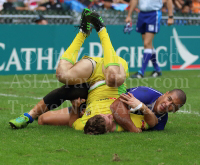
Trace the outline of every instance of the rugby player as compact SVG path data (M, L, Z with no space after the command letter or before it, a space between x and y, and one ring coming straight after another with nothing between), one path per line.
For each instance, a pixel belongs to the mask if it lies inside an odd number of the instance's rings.
M72 85L76 84L80 84L86 82L92 85L98 81L105 80L105 84L111 87L118 87L124 84L125 79L128 75L128 66L125 60L118 56L117 56L115 51L113 47L102 19L99 14L95 12L88 9L84 9L82 13L82 17L80 27L80 31L77 35L72 43L64 53L61 58L56 70L56 74L59 81L65 84ZM100 39L101 44L103 49L103 54L104 54L103 58L93 57L84 56L80 61L76 62L80 49L86 38L90 33L91 29L90 24L92 24L96 30Z
M166 124L168 120L168 112L175 112L186 103L186 94L180 89L176 89L169 91L164 94L152 88L141 86L134 88L128 89L129 93L127 94L122 94L110 107L112 111L112 115L98 115L93 117L88 120L84 129L85 134L102 134L107 132L120 131L125 130L131 132L135 132L135 127L139 128L140 132L143 130L164 130ZM131 108L129 111L129 107Z
M72 43L62 56L59 65L57 69L57 76L60 81L66 84L74 85L75 84L81 84L86 81L90 85L89 92L86 104L87 104L86 109L83 120L79 120L74 123L75 129L83 129L85 124L88 119L98 114L112 114L109 107L122 93L126 93L126 84L124 83L125 79L129 76L128 71L128 66L125 60L118 56L114 50L102 19L96 12L91 11L88 9L84 9L82 16L79 32ZM85 39L89 34L91 29L90 27L90 23L94 25L95 28L98 33L104 52L104 58L94 57L90 57L86 56L81 60L79 62L75 63L80 49ZM49 105L56 100L54 96L47 99L45 97L41 102L28 113L23 114L18 119L14 119L9 122L12 128L19 128L26 127L27 123L31 123L36 117L42 114L42 111L46 112L52 108L47 105ZM37 107L42 107L40 111L36 113ZM69 100L75 99L79 97L83 98L85 97L78 96L75 98ZM69 93L64 93L67 95ZM59 102L57 105L61 103ZM52 102L48 101L51 100Z
M132 94L126 95L122 94L120 98L115 101L110 107L113 111L113 116L109 114L105 115L104 114L96 115L87 121L84 132L88 134L100 134L108 132L118 131L122 131L126 130L132 132L140 132L143 130L163 130L167 122L168 118L168 112L175 112L185 103L186 99L186 95L182 90L178 89L173 90L164 94L164 95L158 91L154 89L148 87L140 87L132 88L127 90ZM65 88L61 87L51 92L47 95L31 110L33 116L37 116L38 114L42 114L38 120L38 124L43 125L64 125L73 126L73 124L78 118L78 124L80 115L78 109L77 109L80 105L85 99L79 99L72 102L72 107L66 108L59 110L55 111L51 111L44 113L48 108L51 109L55 108L63 102L64 98L60 99L61 97L65 97L63 90L70 88ZM27 121L24 122L24 127L28 125L29 121L27 117ZM75 129L81 130L83 129L79 127L75 127ZM129 112L128 104L132 108ZM137 111L129 113L131 111L133 111L134 107ZM142 103L144 104L137 109L137 107ZM44 100L49 103L45 105ZM82 88L87 88L83 84ZM85 108L82 105L80 108L81 109ZM22 116L20 120L24 119ZM134 93L135 97L132 97ZM122 104L123 101L126 104ZM57 102L59 104L55 106ZM113 117L114 116L115 121L113 120Z
M87 82L89 83L93 82L94 84L90 86L87 102L87 106L86 111L83 116L83 117L77 120L73 123L73 127L78 130L83 130L84 126L88 119L96 115L101 114L112 114L109 107L113 102L114 100L118 98L121 93L125 93L126 91L125 84L123 84L119 87L118 88L114 87L110 87L105 84L107 84L103 72L105 64L104 66L103 60L99 58L100 62L98 60L92 65L90 66L95 66L93 72L92 76L89 79L91 78L91 80ZM33 119L45 112L52 109L54 104L51 103L55 103L57 105L62 103L63 102L59 99L63 97L66 98L65 94L66 95L68 95L68 92L63 92L62 94L62 89L67 89L62 87L59 90L61 90L62 95L58 95L58 99L55 95L52 96L48 95L35 106L30 112L23 115L16 119L10 121L10 125L14 128L21 128L25 127L30 123L34 120ZM120 62L121 62L120 67L123 66L122 73L128 70L127 66L127 65L123 60L119 58ZM139 131L141 130L136 127L132 128L131 132L141 132ZM50 93L50 94L55 93L59 93L57 89ZM82 22L84 19L84 13L82 16ZM104 37L108 39L107 33ZM74 41L71 46L74 45L75 41ZM76 98L80 97L77 94ZM87 84L85 84L86 86L86 90L87 88ZM70 92L70 94L74 94L72 93ZM96 60L95 57L94 60ZM95 80L97 81L91 81ZM103 41L102 44L103 46ZM77 89L79 88L74 88ZM39 107L39 112L38 110Z

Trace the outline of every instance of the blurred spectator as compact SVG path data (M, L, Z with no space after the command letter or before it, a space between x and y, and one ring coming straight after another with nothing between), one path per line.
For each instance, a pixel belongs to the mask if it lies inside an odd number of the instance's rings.
M182 9L183 4L184 6L185 0L172 0L176 8L181 9ZM162 0L165 1L167 0ZM187 1L188 0L186 0L186 1Z
M164 13L168 13L168 11L166 3L164 3L162 9L163 14Z
M93 10L98 10L98 9L103 7L103 2L102 4L100 0L93 0L88 7L89 8Z
M41 8L38 10L41 10L43 6L43 11L44 10L58 10L56 11L62 10L62 6L61 3L56 0L49 0L49 2L45 3L40 5Z
M185 13L190 13L191 11L189 6L188 5L184 5L182 9L182 13L187 14Z
M48 21L41 15L39 15L34 21L36 24L41 25L47 25L48 23Z
M200 13L200 0L193 0L192 5L192 12L195 13Z
M88 7L91 3L92 0L79 0L79 2L80 2L84 5Z
M125 4L129 4L130 0L113 0L113 3L120 3Z
M111 8L111 5L113 1L111 0L104 0L103 2L104 4L104 8L109 9Z
M37 10L39 5L40 4L38 4L40 0L24 0L25 10Z
M64 2L68 8L68 9L76 12L80 12L80 14L83 10L83 9L87 7L87 6L81 3L80 1L76 0L65 0Z
M0 0L0 12L3 8L3 4L7 1L5 0Z
M16 2L13 0L6 0L8 1L3 4L3 9L6 10L26 10L26 7L21 7L17 6L12 2Z
M13 2L13 0L6 0L8 1L3 4L3 9L6 10L16 10L15 6Z

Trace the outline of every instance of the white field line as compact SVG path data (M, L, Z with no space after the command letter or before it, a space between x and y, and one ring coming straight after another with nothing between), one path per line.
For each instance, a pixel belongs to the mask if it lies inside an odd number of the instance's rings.
M0 96L9 97L15 97L26 98L30 98L39 100L43 99L43 97L39 97L25 96L21 96L10 94L6 94L0 93ZM180 110L176 113L189 114L194 114L199 116L200 114L199 112L191 111L186 111L188 110L182 111L184 110Z
M40 100L44 98L43 97L39 97L25 96L21 96L10 94L8 94L0 93L0 96L9 97L15 97L19 98L17 97L24 98L28 98Z
M190 111L184 110L186 111L180 110L176 113L190 114L194 114L199 116L200 114L199 112Z
M13 81L15 82L11 81L7 81L9 82L5 81L0 81L0 84L18 84L33 83L47 83L54 82L58 83L58 80L56 79L49 79L47 82L46 80L40 81L42 80L38 81L37 80L33 81L27 81L29 80L25 81ZM171 76L168 78L174 78L172 77L180 78L177 76ZM200 77L200 75L195 75L197 76L189 76L192 77ZM134 80L132 78L128 78L128 80ZM152 77L146 77L146 79L150 78ZM165 77L163 76L163 78L167 78ZM179 77L182 78L182 76Z
M30 81L24 82L26 81L17 81L11 82L13 81L7 82L6 81L4 82L5 81L0 82L0 84L19 84L32 83L47 83L54 82L58 83L58 81L59 80L51 79L47 81L46 80L42 81Z

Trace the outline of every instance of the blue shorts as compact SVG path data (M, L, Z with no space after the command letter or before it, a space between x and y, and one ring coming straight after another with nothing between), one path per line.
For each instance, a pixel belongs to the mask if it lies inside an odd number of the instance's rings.
M137 22L136 31L143 34L147 32L154 33L158 33L160 29L160 23L162 15L162 12L160 11L152 11L148 12L141 12L139 13Z

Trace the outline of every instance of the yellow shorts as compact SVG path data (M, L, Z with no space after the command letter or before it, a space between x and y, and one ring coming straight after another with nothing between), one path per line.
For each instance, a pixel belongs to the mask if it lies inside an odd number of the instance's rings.
M91 76L87 81L89 84L94 84L94 83L99 81L101 80L105 80L105 77L103 73L102 68L104 65L104 63L103 58L99 57L93 57L85 56L81 59L89 59L87 58L91 59L96 62L96 67L95 67L93 72ZM124 59L118 56L117 56L119 59L120 63L123 67L126 73L126 78L130 77L129 76L128 64L127 63Z

